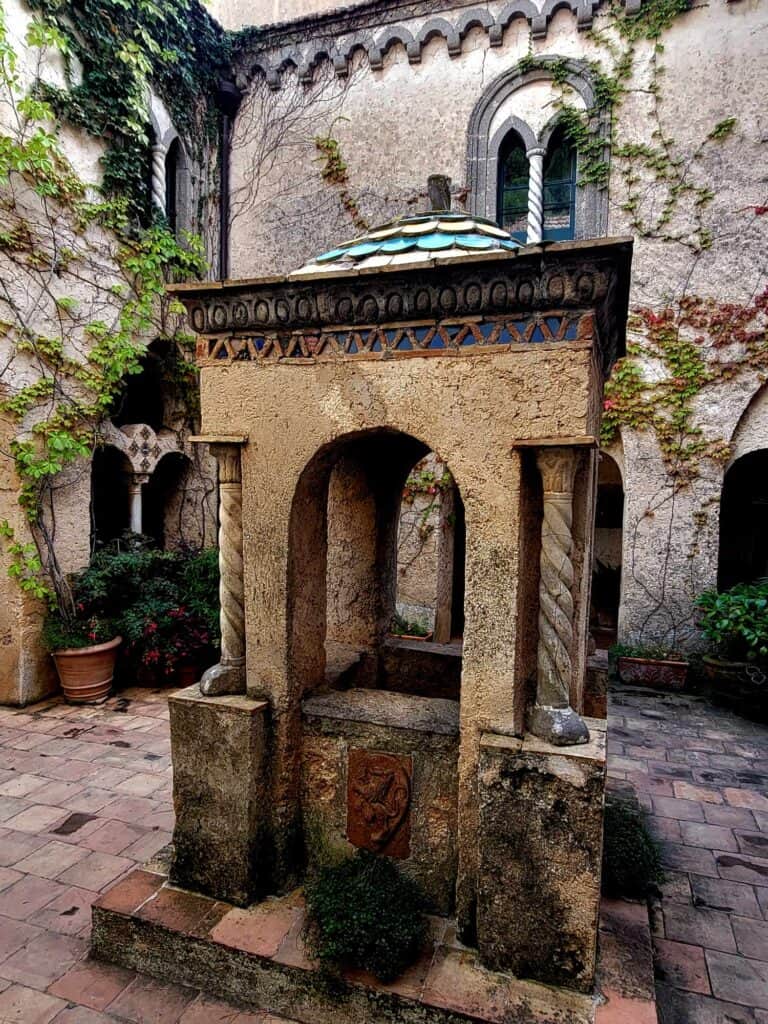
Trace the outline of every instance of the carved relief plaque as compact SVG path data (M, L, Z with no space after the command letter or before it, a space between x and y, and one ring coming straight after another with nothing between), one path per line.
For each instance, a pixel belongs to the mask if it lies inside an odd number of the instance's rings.
M410 817L412 766L412 757L351 748L348 754L347 789L347 839L355 846L392 857L404 859L410 855Z

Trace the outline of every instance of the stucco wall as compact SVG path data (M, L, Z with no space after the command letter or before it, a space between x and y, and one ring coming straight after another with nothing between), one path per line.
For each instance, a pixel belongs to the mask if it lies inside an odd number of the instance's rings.
M527 55L605 61L605 53L567 10L560 10L533 34L525 18L513 18L493 46L490 31L477 24L451 42L426 30L438 15L450 28L460 26L467 7L445 5L438 13L373 15L355 38L336 17L332 35L337 54L348 55L342 79L320 52L330 44L320 28L300 39L282 35L279 48L259 43L240 61L240 82L250 90L238 121L233 171L235 198L232 231L233 277L286 270L360 232L342 203L345 188L357 210L370 224L426 207L425 182L429 173L447 173L454 183L454 206L473 205L467 162L470 118L485 90ZM633 228L624 182L614 161L608 194L606 234L636 234L630 306L660 308L683 292L742 303L764 285L763 254L768 243L768 219L752 212L766 201L763 169L768 128L763 98L768 84L768 14L761 4L716 0L681 15L665 33L659 124L655 123L648 83L654 47L648 42L638 43L635 76L618 116L621 142L652 143L660 130L689 163L691 175L716 193L704 216L715 244L699 253L668 239L647 237ZM695 485L675 494L653 435L624 435L626 501L621 629L624 636L684 646L697 643L691 603L695 594L716 581L718 508L723 469L716 464L703 464ZM700 398L694 411L704 438L730 440L734 427L759 385L757 373L747 373ZM538 128L552 116L554 92L548 84L534 81L515 92L492 123L517 114ZM346 170L346 183L323 182L321 161L313 139L320 134L337 139ZM738 119L733 133L722 141L700 146L715 125L731 115ZM385 41L401 28L416 43L395 42L375 52L368 41L354 48L354 38ZM688 238L695 218L692 205L683 203L678 229ZM752 445L749 426L740 428L738 446ZM504 5L492 0L482 10L497 18ZM594 18L598 30L609 25L603 9ZM650 198L641 213L648 216L659 199Z

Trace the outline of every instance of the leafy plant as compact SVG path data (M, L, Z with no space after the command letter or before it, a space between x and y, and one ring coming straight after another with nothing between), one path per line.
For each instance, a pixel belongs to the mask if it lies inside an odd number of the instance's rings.
M430 635L430 630L423 624L416 621L411 621L396 613L391 624L391 633L396 636L412 636L425 637Z
M123 674L135 673L141 665L167 675L173 674L181 663L212 654L219 643L218 611L218 557L215 549L200 552L162 551L149 547L145 538L129 535L125 539L111 543L94 555L89 566L70 580L75 610L74 615L65 617L53 611L46 620L46 644L61 646L65 636L71 640L65 646L84 646L119 634L124 637Z
M712 643L718 653L729 660L768 663L768 577L749 584L739 584L720 594L716 589L707 590L698 597L696 605L699 610L699 625L705 635Z
M391 861L361 850L353 857L339 864L323 868L306 886L308 917L307 942L311 953L328 966L363 968L385 982L393 980L418 956L426 936L423 895L415 884L403 875Z
M111 620L92 615L86 617L83 612L73 617L64 618L57 612L51 612L45 619L42 634L42 642L49 651L56 651L66 649L76 649L106 642L115 638L118 634L114 624Z
M611 658L616 659L623 657L649 660L672 661L685 660L685 656L678 651L659 644L627 644L622 643L612 645L609 651Z
M605 895L614 898L644 899L664 878L658 847L646 828L643 812L636 802L614 796L607 796L605 807L602 890Z

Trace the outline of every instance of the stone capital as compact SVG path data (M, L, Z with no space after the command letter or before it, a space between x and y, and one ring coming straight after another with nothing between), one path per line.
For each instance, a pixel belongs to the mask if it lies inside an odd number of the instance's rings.
M211 452L217 460L219 469L219 485L234 484L240 485L241 479L240 445L236 444L213 443L210 447Z
M573 490L576 462L574 449L567 447L546 447L538 450L536 454L537 465L541 476L544 495L571 495Z

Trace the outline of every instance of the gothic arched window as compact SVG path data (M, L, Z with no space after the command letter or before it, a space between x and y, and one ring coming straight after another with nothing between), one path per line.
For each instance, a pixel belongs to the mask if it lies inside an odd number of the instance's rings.
M575 235L575 215L577 178L576 151L573 145L567 138L562 128L558 128L553 132L548 145L544 168L543 238L547 240L558 240L573 239Z
M529 164L524 144L517 132L511 131L505 139L499 152L498 205L498 223L515 238L525 244L526 238L528 205Z

